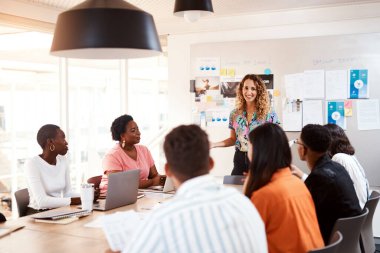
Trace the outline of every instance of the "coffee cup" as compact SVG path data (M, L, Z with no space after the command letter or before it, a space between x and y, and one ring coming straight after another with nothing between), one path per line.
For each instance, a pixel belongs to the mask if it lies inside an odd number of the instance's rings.
M82 185L81 183L81 189L80 193L82 210L87 210L92 211L93 207L94 193L94 184L83 183Z

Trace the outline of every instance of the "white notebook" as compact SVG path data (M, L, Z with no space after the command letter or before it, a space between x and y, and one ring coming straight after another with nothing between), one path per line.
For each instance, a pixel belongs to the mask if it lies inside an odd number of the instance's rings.
M35 214L34 214L29 217L36 219L59 220L57 219L60 219L74 217L80 217L89 215L93 211L85 210L75 210L69 209L71 210L51 210Z

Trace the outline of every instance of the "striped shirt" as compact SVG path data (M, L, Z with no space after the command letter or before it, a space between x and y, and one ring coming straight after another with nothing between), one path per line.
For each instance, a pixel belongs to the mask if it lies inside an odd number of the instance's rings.
M232 188L227 188L219 184L209 174L191 179L182 184L178 190L173 200L167 202L149 216L138 229L134 235L128 248L122 251L126 253L137 252L163 252L167 253L172 252L180 253L185 252L232 252L241 253L245 252L256 253L267 253L267 245L264 225L256 209L248 199L236 190Z

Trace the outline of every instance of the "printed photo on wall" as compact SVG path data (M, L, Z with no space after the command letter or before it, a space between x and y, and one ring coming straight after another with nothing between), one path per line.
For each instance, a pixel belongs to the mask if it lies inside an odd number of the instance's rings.
M238 81L222 81L221 84L221 93L224 98L235 98L236 96L236 90L240 82Z
M220 77L197 77L196 80L195 85L195 89L196 97L198 97L201 95L207 95L207 92L210 91L217 91L220 89L219 78Z
M266 86L266 89L270 90L269 89L273 90L274 89L274 85L273 80L274 79L273 74L258 74L258 75L262 80Z

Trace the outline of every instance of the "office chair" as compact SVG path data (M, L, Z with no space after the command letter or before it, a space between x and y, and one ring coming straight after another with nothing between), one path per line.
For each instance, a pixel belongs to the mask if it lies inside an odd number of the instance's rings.
M27 215L29 202L29 193L27 188L23 188L25 189L21 189L15 192L15 197L17 205L19 217L22 217Z
M245 176L235 175L227 175L225 176L224 176L223 180L223 184L229 184L238 185L242 185L244 184L244 180Z
M102 176L103 175L98 175L100 176L95 176L88 179L87 182L87 183L91 183L94 184L94 189L98 189L101 182Z
M343 234L343 239L339 247L339 252L350 253L361 253L360 246L360 235L362 227L369 212L368 208L365 208L362 214L356 216L338 219L335 223L331 233L333 236L337 230ZM329 239L332 241L332 238Z
M322 248L316 249L309 251L309 253L336 253L340 252L338 251L343 238L342 234L338 231L336 231L333 235L329 243L329 244Z
M376 191L373 191L370 196L363 209L368 208L369 212L365 221L362 227L360 237L360 245L362 252L363 253L372 253L376 251L375 243L373 235L373 231L372 224L374 214L378 203L380 198L380 193Z
M0 214L0 223L2 223L6 221L6 220L5 216L1 213Z

